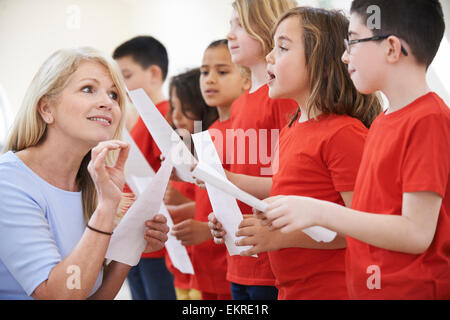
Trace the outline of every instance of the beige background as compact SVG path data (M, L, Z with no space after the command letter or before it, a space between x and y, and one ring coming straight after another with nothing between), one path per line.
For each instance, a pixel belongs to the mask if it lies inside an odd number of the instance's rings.
M169 54L169 77L200 64L203 51L211 41L226 37L232 8L231 4L233 0L49 0L0 0L0 95L6 96L9 104L6 116L0 111L0 144L5 135L5 120L10 123L20 105L26 90L33 76L45 59L56 50L67 47L86 46L93 46L109 54L122 42L137 35L149 34L159 39L167 47ZM450 105L450 1L442 0L448 26L445 39L429 73L429 80L433 89ZM352 0L299 0L298 4L339 8L347 10Z

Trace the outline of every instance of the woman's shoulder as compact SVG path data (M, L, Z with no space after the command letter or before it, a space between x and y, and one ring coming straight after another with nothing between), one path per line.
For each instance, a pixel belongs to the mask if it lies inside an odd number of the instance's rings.
M24 173L24 168L22 168L20 164L20 160L15 156L13 152L9 151L4 154L0 156L0 182L6 180L16 180L16 175L22 176L22 173Z
M37 182L30 173L21 161L13 152L10 151L0 156L0 198L10 197L15 197L20 194L33 199L37 202L43 200L41 192Z

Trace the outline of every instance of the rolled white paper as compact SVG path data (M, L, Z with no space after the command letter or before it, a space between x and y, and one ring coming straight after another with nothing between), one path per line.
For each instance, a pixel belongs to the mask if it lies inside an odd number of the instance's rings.
M238 255L242 252L251 249L251 246L236 246L235 242L243 237L237 237L236 234L239 225L243 219L243 217L235 198L231 195L225 192L206 181L205 183L209 198L215 215L217 219L222 225L226 233L224 240L225 244L230 255ZM192 137L200 165L203 163L208 165L209 168L220 176L225 177L225 173L218 155L208 130L192 135Z

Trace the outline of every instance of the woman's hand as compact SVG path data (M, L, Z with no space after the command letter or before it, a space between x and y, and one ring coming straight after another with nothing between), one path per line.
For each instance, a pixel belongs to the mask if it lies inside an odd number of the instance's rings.
M129 149L129 144L118 140L107 141L101 142L91 150L91 160L88 166L88 170L94 182L98 195L98 202L110 208L117 208L121 199L122 191L125 183L124 170L125 163L128 157ZM106 166L106 158L108 151L120 149L118 157L114 166Z
M224 244L224 236L226 235L226 231L224 230L222 225L216 218L213 212L209 214L208 219L209 221L208 226L216 244Z
M192 219L187 219L172 227L172 235L176 237L179 241L180 240L182 245L187 246L199 244L204 242L212 238L211 234L208 227L207 223L199 221Z
M169 239L167 235L169 231L169 227L167 225L167 220L165 216L161 214L156 214L152 220L147 220L145 223L146 231L144 237L147 242L147 245L143 253L149 253L157 251L161 249L165 246L165 242Z

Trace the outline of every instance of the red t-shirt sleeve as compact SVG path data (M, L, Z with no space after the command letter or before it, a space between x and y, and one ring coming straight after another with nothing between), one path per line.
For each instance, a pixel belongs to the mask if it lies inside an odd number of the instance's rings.
M437 193L443 198L445 195L448 181L450 166L450 130L448 118L442 118L442 115L436 114L431 114L419 120L412 129L408 138L406 153L403 160L402 167L402 193L408 192L429 191Z
M336 191L340 192L353 191L358 171L362 157L364 145L368 130L363 125L359 126L353 125L348 125L336 132L330 139L325 149L324 156L325 162L330 173Z

